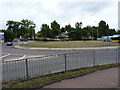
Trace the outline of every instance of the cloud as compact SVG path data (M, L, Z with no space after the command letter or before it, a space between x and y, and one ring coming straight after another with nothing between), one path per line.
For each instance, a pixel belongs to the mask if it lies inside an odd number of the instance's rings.
M101 20L105 20L110 26L110 27L118 29L117 28L117 4L116 0L106 0L108 1L102 0L100 3L100 0L89 0L91 1L81 0L23 0L25 1L19 0L1 0L0 3L0 10L2 14L0 14L0 19L2 23L0 23L0 28L5 28L6 21L11 20L19 21L23 19L29 19L33 21L37 25L36 30L36 32L39 31L42 24L45 23L50 25L50 23L54 20L56 20L60 25L61 23L61 27L66 25L70 23L73 27L76 22L83 22L83 26L90 25L98 25L94 22L98 22L97 23Z

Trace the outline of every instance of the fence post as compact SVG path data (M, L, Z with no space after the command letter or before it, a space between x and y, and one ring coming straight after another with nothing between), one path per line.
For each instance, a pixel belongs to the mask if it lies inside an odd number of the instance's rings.
M67 70L67 65L66 58L66 54L64 54L65 62L65 73Z
M95 67L96 63L95 52L94 50L93 52L93 59L94 59L93 64Z
M29 60L25 59L26 67L26 75L27 81L29 79L28 68L28 61Z
M118 49L116 49L116 65L118 62Z

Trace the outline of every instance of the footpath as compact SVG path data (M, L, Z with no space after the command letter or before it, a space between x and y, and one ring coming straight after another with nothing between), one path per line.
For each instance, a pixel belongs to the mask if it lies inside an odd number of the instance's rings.
M83 76L76 78L73 79L63 80L60 82L55 83L48 85L42 88L118 88L118 68L116 67L114 68L107 69L105 70L97 71L93 73Z

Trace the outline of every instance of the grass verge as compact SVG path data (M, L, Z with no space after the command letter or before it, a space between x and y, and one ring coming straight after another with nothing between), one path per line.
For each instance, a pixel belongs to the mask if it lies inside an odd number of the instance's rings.
M21 45L19 46L26 47L31 47L46 48L78 48L93 47L97 47L112 46L118 46L118 44L117 43L107 42L105 43L101 41L84 41L86 42L82 41L60 41L54 42L56 41L52 42L44 42L30 43Z
M108 69L109 68L116 67L120 66L120 63L119 65L117 64L111 64L107 65L104 65L92 67L80 69L70 71L62 73L54 74L47 76L41 77L34 79L33 79L26 81L22 82L18 82L14 84L5 85L7 86L3 88L3 90L9 88L13 89L13 88L17 89L24 88L41 88L46 85L49 84L60 81L66 79L74 78L77 77L81 76L94 72L98 70Z

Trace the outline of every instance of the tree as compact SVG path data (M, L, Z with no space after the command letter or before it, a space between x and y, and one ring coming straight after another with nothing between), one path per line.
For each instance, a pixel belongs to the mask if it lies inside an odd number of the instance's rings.
M35 28L36 26L33 21L26 19L27 20L23 20L25 19L21 20L21 35L27 39L27 38L31 38L35 36Z
M98 34L98 27L92 26L93 33L93 37L96 38L97 38Z
M67 25L66 24L65 29L68 33L69 38L72 39L76 39L76 33L74 28L70 26L72 25L69 25L71 24Z
M117 33L115 30L116 29L109 29L108 31L108 35L111 36Z
M64 27L63 26L60 30L61 32L65 32L66 31Z
M99 23L98 29L99 37L103 36L107 36L108 34L109 27L108 23L107 25L105 21L101 20Z
M80 22L76 22L75 26L77 29L81 29L82 25L82 22L78 23Z
M54 20L51 24L51 37L54 37L60 34L60 25Z
M23 20L25 19L21 20L21 22L13 21L7 21L6 26L7 26L7 30L11 31L12 32L16 35L16 38L20 38L18 37L22 36L26 38L32 38L34 36L35 32L35 27L37 26L33 23L34 22L26 19L27 20Z
M5 42L9 41L13 41L11 40L15 39L16 36L15 33L12 32L8 30L5 30L4 33Z
M40 32L42 37L46 38L50 38L51 37L50 33L51 34L49 26L46 24L42 24L41 31Z
M84 27L82 30L82 36L86 38L90 36L91 36L91 31L92 31L90 26L86 26L88 27Z
M76 39L79 40L82 38L82 34L81 30L82 22L78 23L77 21L75 25L76 28L75 29Z
M75 25L76 28L71 27L71 25L70 24L65 26L65 29L68 33L69 38L72 39L76 40L80 40L82 36L82 29L81 31L82 22L78 23L78 21Z
M20 22L14 21L7 21L6 26L7 26L7 30L11 31L12 32L17 36L15 37L19 37L20 35Z
M118 29L117 34L120 34L120 30L119 31Z

